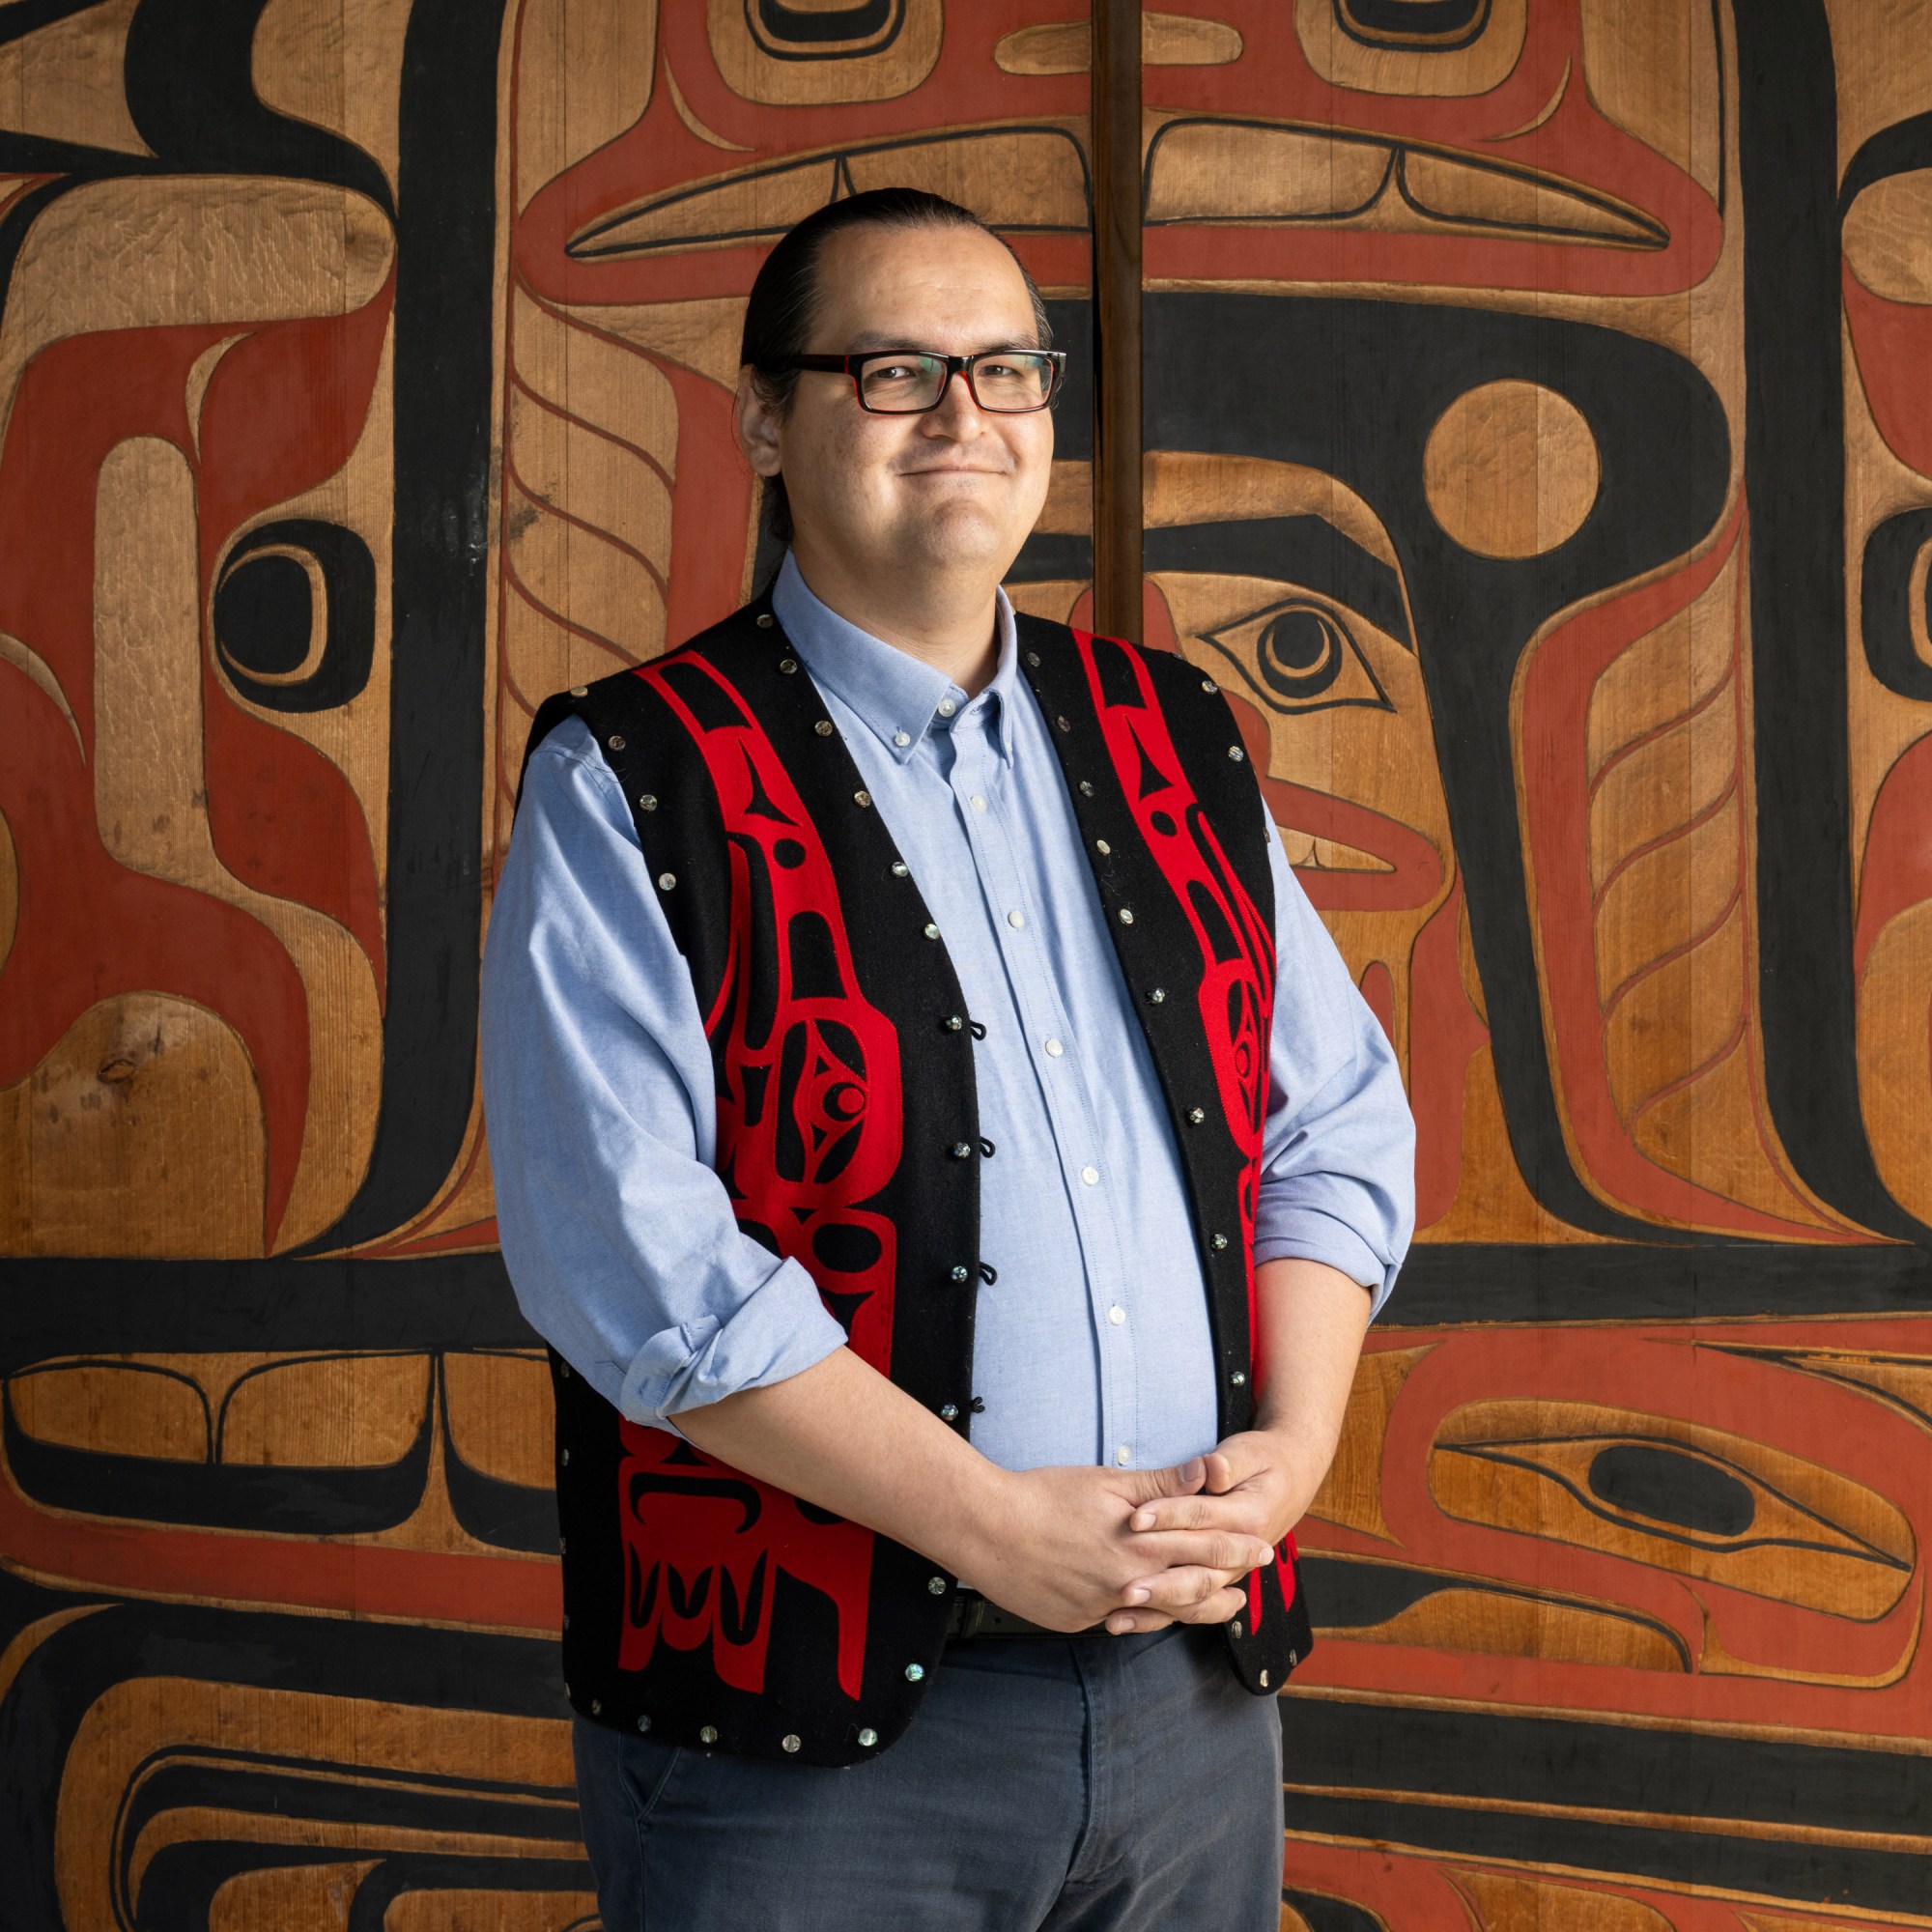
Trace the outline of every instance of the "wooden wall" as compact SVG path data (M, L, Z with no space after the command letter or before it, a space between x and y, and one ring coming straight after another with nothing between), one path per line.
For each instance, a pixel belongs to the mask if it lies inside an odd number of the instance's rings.
M1304 1534L1319 1648L1288 1692L1284 1925L1299 1932L1770 1932L1932 1924L1932 1665L1919 1656L1932 1516L1932 0L1173 0L1139 22L1114 0L1099 75L1073 0L17 0L0 9L0 1853L8 1926L580 1930L594 1924L557 1684L547 1378L497 1264L474 1075L477 951L527 719L544 693L653 654L738 602L760 565L726 412L741 300L770 238L837 193L910 181L965 200L1015 242L1076 355L1049 512L1012 575L1026 608L1134 626L1228 688L1294 861L1401 1055L1420 1122L1420 1241L1363 1367L1337 1467ZM1141 377L1141 464L1117 406L1096 460L1093 411ZM1090 317L1096 225L1107 302L1098 372Z

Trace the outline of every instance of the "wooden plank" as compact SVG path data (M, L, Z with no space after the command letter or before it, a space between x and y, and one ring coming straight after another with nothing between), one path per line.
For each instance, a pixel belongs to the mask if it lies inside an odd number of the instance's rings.
M1141 106L1142 102L1141 8L1124 0L1095 0L1093 8L1092 128L1094 175L1094 609L1096 630L1139 641L1142 636Z

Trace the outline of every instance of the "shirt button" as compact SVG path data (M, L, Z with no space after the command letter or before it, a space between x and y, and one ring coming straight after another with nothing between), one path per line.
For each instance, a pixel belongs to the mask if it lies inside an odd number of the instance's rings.
M1082 1168L1080 1178L1085 1184L1092 1186L1098 1183L1100 1177L1097 1168L1091 1164Z
M911 744L911 736L901 729L894 734L893 742L896 747L903 748Z
M1044 1050L1051 1057L1062 1057L1064 1050L1062 1043L1057 1037L1047 1037L1044 1042Z
M1127 1466L1131 1461L1131 1450L1129 1445L1122 1444L1118 1446L1115 1455L1115 1461L1119 1466Z
M1117 1326L1123 1324L1126 1319L1124 1309L1118 1305L1112 1305L1107 1312L1107 1318L1110 1323Z
M978 795L973 795L970 801L972 808L978 811L983 811L987 810L987 803L983 796Z
M1025 919L1022 911L1015 909L1009 911L1007 917L1007 922L1010 927L1017 929L1023 927L1025 923Z
M937 707L938 714L942 717L951 718L956 710L955 700L949 698L941 701Z

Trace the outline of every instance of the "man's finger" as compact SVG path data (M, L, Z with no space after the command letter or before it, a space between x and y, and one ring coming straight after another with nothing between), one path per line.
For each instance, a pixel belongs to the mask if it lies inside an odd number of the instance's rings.
M1108 1633L1119 1635L1151 1633L1167 1627L1177 1620L1168 1613L1144 1608L1137 1610L1118 1609L1110 1613L1105 1621Z
M1216 1526L1229 1527L1236 1526L1226 1520L1229 1507L1222 1505L1217 1518L1215 1500L1198 1495L1165 1498L1138 1509L1130 1519L1129 1527L1137 1532L1157 1529L1197 1529Z
M1189 1565L1173 1567L1154 1577L1130 1586L1123 1594L1127 1607L1147 1607L1179 1615L1201 1605L1217 1592L1232 1585L1242 1573L1231 1569Z
M1122 1608L1145 1607L1178 1612L1225 1588L1239 1587L1245 1597L1245 1579L1256 1565L1242 1558L1232 1563L1212 1562L1174 1565L1158 1574L1137 1579L1122 1590Z
M1223 1498L1200 1493L1192 1497L1160 1499L1137 1509L1130 1518L1128 1527L1139 1535L1153 1531L1229 1531L1251 1534L1265 1539L1266 1510L1262 1498L1246 1492Z
M1108 1614L1109 1629L1113 1627L1116 1616L1133 1615L1136 1624L1153 1628L1147 1620L1157 1614L1171 1621L1194 1624L1223 1623L1241 1613L1246 1604L1246 1590L1220 1573L1169 1573L1185 1577L1185 1588L1177 1587L1160 1600Z
M1226 1623L1243 1612L1246 1603L1245 1589L1230 1584L1211 1593L1194 1605L1170 1611L1148 1605L1114 1610L1104 1619L1107 1630L1113 1634L1149 1634L1178 1622L1201 1625Z
M1219 1590L1194 1607L1177 1613L1174 1620L1198 1625L1223 1624L1242 1613L1246 1605L1246 1592L1242 1589L1231 1586Z
M1136 1538L1132 1547L1133 1561L1151 1566L1127 1587L1149 1584L1162 1574L1178 1568L1197 1567L1222 1570L1240 1577L1274 1560L1273 1547L1251 1531L1206 1530L1155 1533Z

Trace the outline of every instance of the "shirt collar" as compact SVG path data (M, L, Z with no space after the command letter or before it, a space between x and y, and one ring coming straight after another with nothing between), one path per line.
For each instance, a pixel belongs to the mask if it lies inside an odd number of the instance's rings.
M807 583L788 549L770 593L773 613L815 682L839 698L902 764L914 754L928 729L945 728L974 701L984 702L988 739L1001 757L1010 760L1007 721L1017 678L1015 627L1011 606L1003 588L996 590L997 665L994 676L975 701L940 670L851 623L821 601Z

